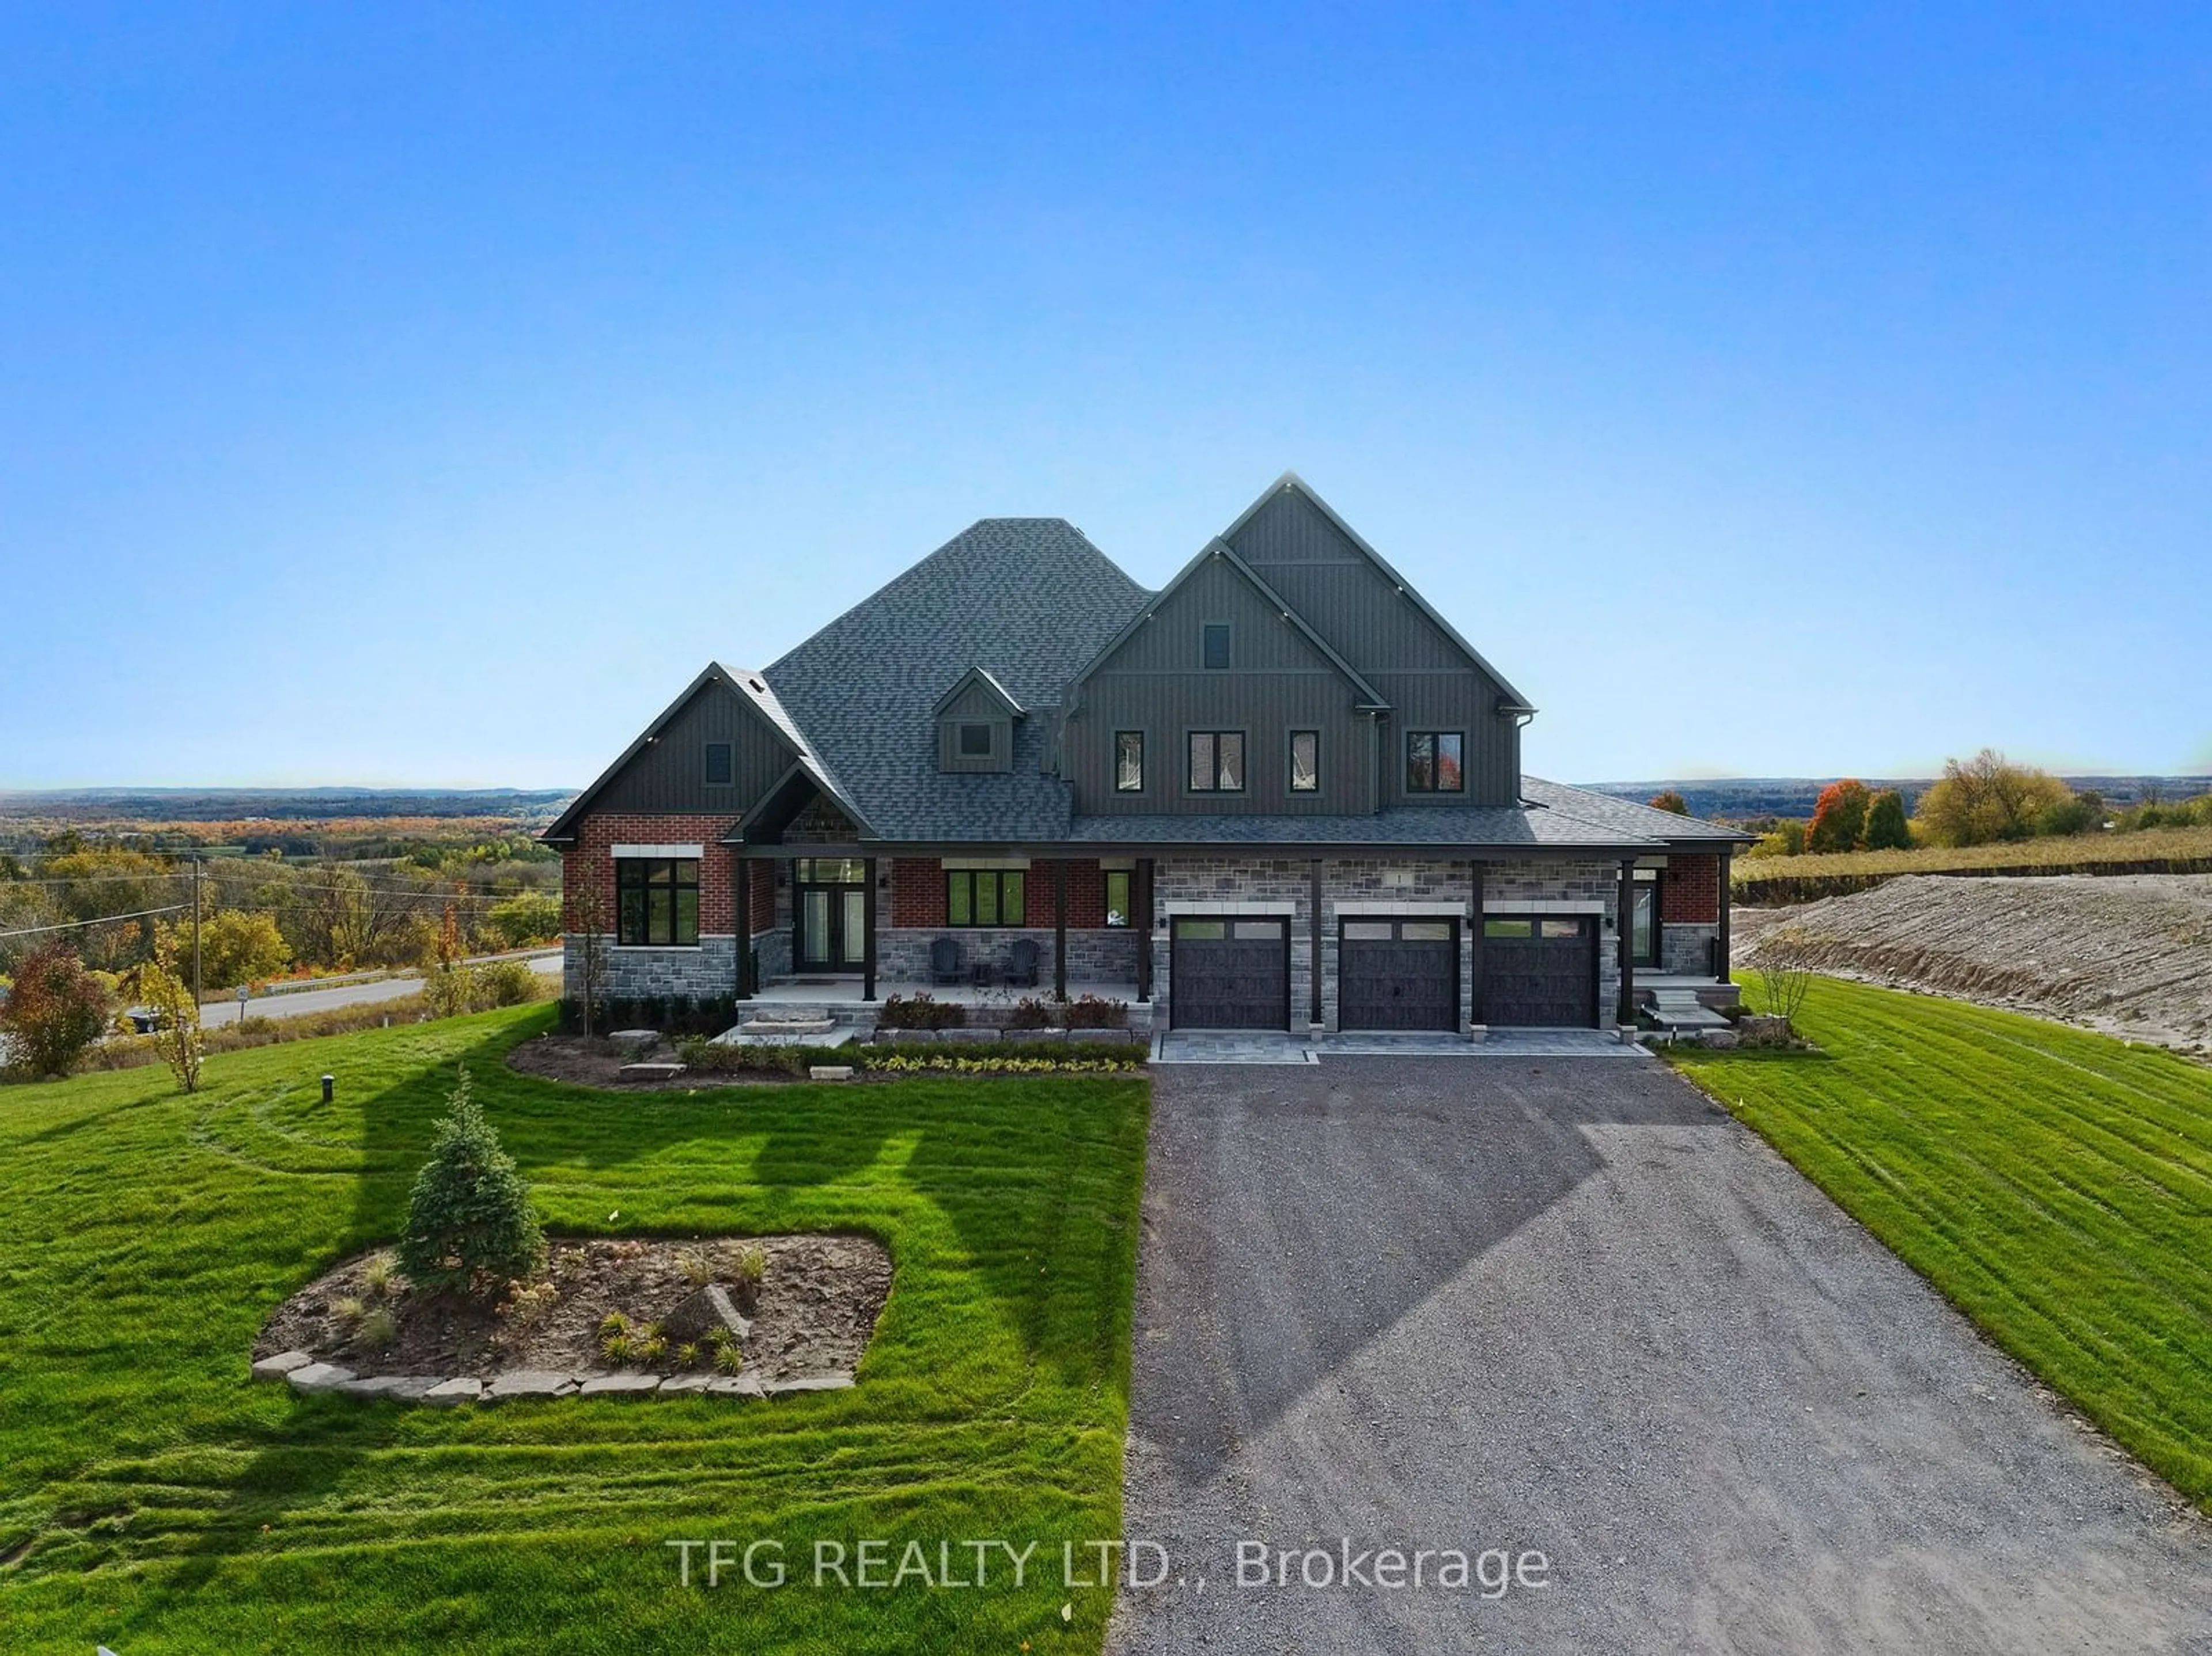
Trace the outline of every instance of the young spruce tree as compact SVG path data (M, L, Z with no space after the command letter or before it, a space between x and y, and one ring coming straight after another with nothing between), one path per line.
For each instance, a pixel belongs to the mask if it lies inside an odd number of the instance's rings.
M544 1235L531 1204L529 1186L472 1097L468 1074L464 1068L434 1142L431 1159L421 1172L411 1192L406 1228L397 1252L401 1268L414 1287L427 1293L485 1291L532 1273L543 1259Z

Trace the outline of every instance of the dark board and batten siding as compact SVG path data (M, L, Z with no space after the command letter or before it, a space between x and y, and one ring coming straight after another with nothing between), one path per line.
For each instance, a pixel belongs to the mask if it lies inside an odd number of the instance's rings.
M793 749L750 703L722 684L710 680L671 719L657 737L630 760L592 802L592 810L641 814L741 814L750 808L797 759ZM732 782L726 786L709 786L705 782L707 744L729 743L732 750Z
M1198 568L1082 685L1074 713L1061 732L1061 761L1081 813L1370 813L1374 810L1371 719L1354 708L1360 697L1352 681L1226 561L1216 558ZM1242 731L1245 736L1246 786L1240 792L1194 792L1188 787L1188 733L1217 730ZM1320 789L1294 793L1289 788L1289 732L1297 728L1320 732ZM1139 793L1114 788L1114 733L1141 730L1146 738L1146 787ZM1226 622L1231 629L1231 666L1224 670L1203 665L1204 627Z
M1391 703L1380 780L1385 805L1431 803L1509 804L1517 802L1521 769L1518 722L1496 711L1504 687L1470 661L1460 647L1299 489L1282 488L1226 537L1236 551ZM1404 790L1404 732L1438 729L1465 731L1468 792L1462 795L1407 795Z
M977 680L968 684L942 707L938 721L939 770L953 773L1006 773L1012 768L1012 724L1005 700L986 684ZM964 724L986 724L992 731L992 749L988 756L962 755L959 747L959 727Z

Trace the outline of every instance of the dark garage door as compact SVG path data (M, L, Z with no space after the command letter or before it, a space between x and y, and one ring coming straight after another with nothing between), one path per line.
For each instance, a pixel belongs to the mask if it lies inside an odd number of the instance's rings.
M1596 922L1593 916L1491 916L1484 921L1482 1012L1486 1024L1505 1027L1596 1027Z
M1456 921L1450 919L1376 919L1345 920L1341 924L1339 957L1339 1022L1341 1028L1367 1030L1456 1030L1458 1027L1458 945Z
M1289 1022L1288 921L1283 918L1225 917L1177 917L1171 922L1170 1022L1176 1028L1287 1029Z

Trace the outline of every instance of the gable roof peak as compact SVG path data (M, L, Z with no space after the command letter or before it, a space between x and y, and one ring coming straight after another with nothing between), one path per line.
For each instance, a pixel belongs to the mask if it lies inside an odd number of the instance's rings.
M971 665L959 676L934 705L933 712L939 716L972 684L981 684L1001 703L1011 718L1025 719L1027 711L989 670L980 665Z
M1224 530L1219 538L1231 543L1262 510L1285 494L1294 494L1313 508L1436 627L1451 644L1493 681L1501 692L1499 711L1533 715L1536 709L1444 616L1309 484L1293 470L1285 470Z

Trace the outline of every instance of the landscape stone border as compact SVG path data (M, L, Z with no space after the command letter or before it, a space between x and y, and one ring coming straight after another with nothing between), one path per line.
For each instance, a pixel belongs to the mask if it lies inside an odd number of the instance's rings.
M485 1376L394 1375L361 1377L342 1366L317 1360L311 1353L294 1350L257 1361L250 1367L253 1380L285 1383L302 1395L333 1394L447 1406L467 1404L490 1405L517 1399L554 1400L578 1397L634 1397L684 1395L764 1398L850 1388L856 1381L852 1371L840 1370L783 1380L764 1381L757 1375L685 1373L662 1374L635 1371L504 1370Z

